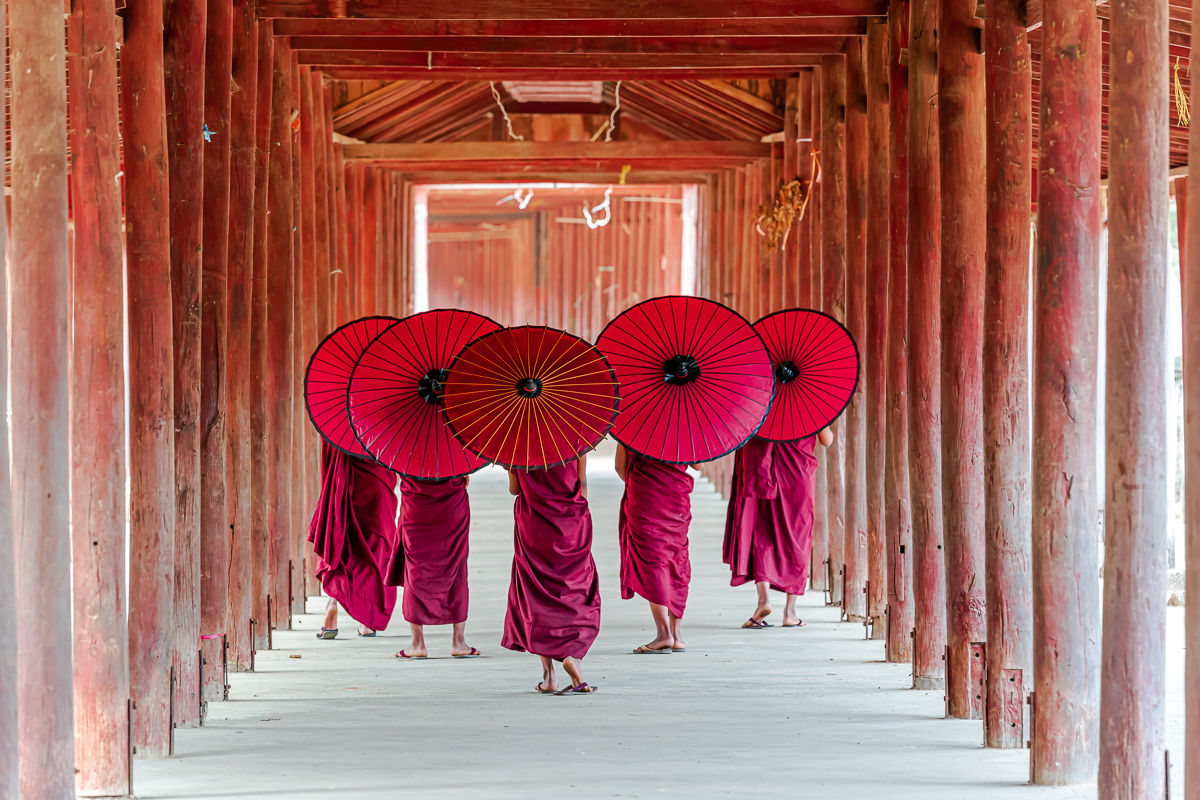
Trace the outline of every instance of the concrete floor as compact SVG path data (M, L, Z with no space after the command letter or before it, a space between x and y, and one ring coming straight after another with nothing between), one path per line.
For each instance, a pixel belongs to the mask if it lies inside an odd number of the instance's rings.
M499 648L511 557L512 516L504 472L488 469L472 478L471 614L467 639L485 654L477 660L449 659L449 628L429 629L430 661L398 662L391 654L407 644L407 626L397 612L390 629L374 639L359 639L349 618L340 619L341 639L317 642L323 599L310 598L308 615L295 619L296 631L275 634L276 651L258 653L258 673L231 675L231 702L212 704L206 727L177 731L177 758L136 764L135 791L140 798L374 798L727 797L752 793L771 798L1061 798L1096 797L1095 787L1028 787L1028 751L990 751L981 747L981 723L944 719L941 694L912 690L909 667L882 662L882 642L863 640L862 626L838 622L837 610L823 607L819 593L803 599L806 628L745 631L737 627L754 608L752 587L730 588L720 553L725 504L708 483L698 479L693 501L691 597L684 630L689 651L665 656L632 656L630 649L654 637L645 601L619 599L616 519L622 484L611 471L611 453L591 457L589 478L604 609L601 633L584 664L585 679L602 690L588 697L539 696L532 691L541 674L537 658ZM1169 724L1176 790L1182 778L1182 609L1171 609Z

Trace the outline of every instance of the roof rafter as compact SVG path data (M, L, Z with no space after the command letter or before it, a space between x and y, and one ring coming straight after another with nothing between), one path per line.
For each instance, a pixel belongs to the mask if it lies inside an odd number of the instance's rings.
M459 0L451 3L444 0L265 0L258 5L258 17L408 19L420 20L479 19L497 20L710 19L726 17L743 18L845 17L880 16L887 14L887 0L743 0L731 3L726 0L663 0L651 3L644 0L579 0L569 3L552 0Z
M562 54L720 55L731 59L744 55L781 55L843 52L846 37L813 35L785 37L754 36L750 37L512 37L463 36L411 37L377 36L293 36L291 42L293 51L358 51L404 53L429 53Z

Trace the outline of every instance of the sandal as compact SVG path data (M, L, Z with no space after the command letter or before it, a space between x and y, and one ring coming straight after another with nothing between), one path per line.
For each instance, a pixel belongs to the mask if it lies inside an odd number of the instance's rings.
M455 655L451 658L458 659L463 659L476 658L481 656L481 652L472 646L469 654Z
M428 656L414 656L406 654L404 650L402 650L395 654L395 657L405 660L427 660Z
M758 629L774 627L771 623L769 623L764 620L757 620L752 617L747 620L747 622L742 624L741 628L746 629Z
M338 633L338 629L325 629L323 626L320 631L315 637L322 640L328 640L335 639Z
M375 637L378 632L373 630L368 633L363 633L359 632L357 635L360 637L367 638Z
M672 648L670 646L661 648L652 648L647 645L642 645L631 652L634 654L668 654L672 652Z
M535 686L535 690L540 694L557 694L558 692L552 689L543 689L544 681L542 681Z
M597 692L597 688L591 687L586 683L582 683L577 686L568 687L556 692L557 695L562 696L576 694L589 694Z

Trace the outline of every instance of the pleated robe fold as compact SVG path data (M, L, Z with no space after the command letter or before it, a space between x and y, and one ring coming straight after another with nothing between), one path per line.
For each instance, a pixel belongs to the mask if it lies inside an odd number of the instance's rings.
M422 625L448 625L467 621L469 601L468 570L470 511L465 478L455 478L444 481L417 480L405 477L400 481L401 501L400 505L399 542L388 570L387 583L403 587L401 608L404 619L410 623Z
M625 490L620 509L619 536L621 557L620 578L622 599L630 599L636 594L653 603L664 606L677 617L683 618L691 575L688 533L691 517L690 496L694 483L685 465L669 464L642 456L627 449Z

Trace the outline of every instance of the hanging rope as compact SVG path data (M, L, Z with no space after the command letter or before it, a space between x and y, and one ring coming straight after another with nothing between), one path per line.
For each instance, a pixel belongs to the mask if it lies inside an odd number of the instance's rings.
M1174 97L1177 108L1178 123L1182 127L1188 127L1190 124L1190 107L1188 99L1180 78L1180 57L1177 57L1173 70ZM1189 65L1189 75L1190 73L1190 63Z
M620 90L622 81L618 80L616 84L615 91L615 105L610 115L607 129L605 135L605 142L611 142L612 138L612 134L615 127L616 116L620 108Z
M610 222L611 216L611 194L614 188L610 184L604 195L605 199L602 203L590 209L586 203L583 205L582 209L586 224L590 229L594 229L605 226ZM605 216L601 219L594 219L592 215L602 210L605 210Z
M499 93L494 84L494 81L489 81L489 85L493 96L506 124L509 137L516 140L523 141L525 137L515 134L511 120L503 104Z

